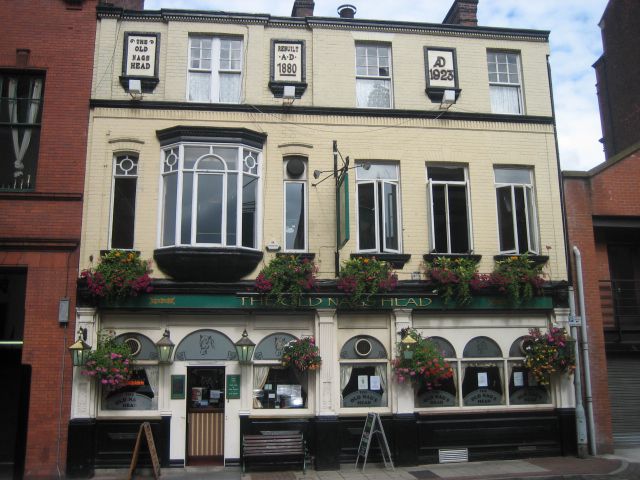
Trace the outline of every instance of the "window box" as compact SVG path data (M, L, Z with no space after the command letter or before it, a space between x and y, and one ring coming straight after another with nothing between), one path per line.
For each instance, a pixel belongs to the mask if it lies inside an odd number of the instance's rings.
M379 260L384 261L390 264L395 269L402 269L406 263L410 260L411 256L410 254L390 253L353 253L349 256L352 258L375 258Z

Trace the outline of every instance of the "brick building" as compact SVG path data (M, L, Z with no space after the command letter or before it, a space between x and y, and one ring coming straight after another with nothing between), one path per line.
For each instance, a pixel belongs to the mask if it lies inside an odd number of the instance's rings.
M74 341L73 318L79 249L87 140L88 105L91 84L96 23L96 0L35 0L27 2L3 2L0 11L2 34L0 54L0 376L3 380L0 401L0 478L56 477L65 471L67 424L69 415L71 366L67 346Z
M596 447L599 453L611 452L614 444L640 443L640 418L639 412L640 378L635 373L640 365L640 357L637 352L640 341L640 202L638 163L640 158L640 63L634 60L640 46L635 30L640 18L640 3L626 0L611 0L604 11L600 26L602 31L603 55L594 63L606 161L587 172L564 171L563 175L569 243L578 247L583 260L585 304L591 355Z
M556 376L549 387L537 384L523 363L522 343L530 328L567 325L566 260L547 58L549 31L477 27L477 0L456 0L442 24L360 19L352 6L343 6L335 18L313 17L313 1L295 0L291 16L174 10L135 12L99 7L80 261L81 268L95 267L102 251L118 248L154 261L153 292L115 303L90 297L87 284L80 282L77 321L95 347L100 330L114 330L116 341L134 347L136 379L122 389L107 389L75 368L69 434L69 472L87 476L96 468L126 466L141 422L150 421L162 466L184 466L208 462L239 463L242 434L288 430L304 431L316 468L325 469L355 460L362 423L368 412L380 413L396 463L436 462L442 456L476 459L566 454L575 450L573 391L570 376ZM508 300L496 289L474 293L468 304L449 303L423 279L423 263L438 258L477 262L480 272L490 272L496 263L525 255L544 265L545 289L523 303ZM392 363L407 327L435 339L456 372L444 387L413 389L394 380ZM255 291L254 280L262 268L283 253L313 260L318 267L318 289L298 299L274 301ZM338 267L353 258L372 263L372 256L395 265L398 287L390 293L355 303L336 281ZM314 335L323 359L319 370L301 374L281 366L282 347L290 341ZM245 330L256 347L250 365L240 364L234 345ZM170 363L160 363L156 346L167 329L176 348Z

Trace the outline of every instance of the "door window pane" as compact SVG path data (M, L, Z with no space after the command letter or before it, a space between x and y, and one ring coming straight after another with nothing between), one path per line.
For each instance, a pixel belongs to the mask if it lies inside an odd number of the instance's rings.
M359 215L358 219L359 239L359 246L360 250L370 250L376 248L376 229L375 196L375 187L373 183L358 184L358 209Z
M286 202L285 209L285 233L286 241L285 248L288 250L305 250L305 206L304 204L305 200L304 183L300 182L289 182L285 184L285 198Z
M470 251L469 238L469 231L466 190L466 186L449 185L448 187L449 199L449 218L451 242L451 252L456 253L465 253Z
M132 249L134 240L135 207L137 178L133 177L118 177L114 179L114 194L112 220L112 227L111 248L126 249Z
M515 244L513 218L513 207L510 187L501 187L497 189L498 218L499 228L500 249L502 252L515 251Z

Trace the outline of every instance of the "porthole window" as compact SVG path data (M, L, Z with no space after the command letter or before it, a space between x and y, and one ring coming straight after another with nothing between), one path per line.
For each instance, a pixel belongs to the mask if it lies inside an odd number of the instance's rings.
M365 357L369 355L370 354L372 350L372 346L369 340L367 339L360 339L355 342L355 346L354 347L357 355L361 357Z
M135 357L136 356L140 353L141 349L141 344L139 340L133 337L129 337L124 339L123 343L128 346L131 352L131 355Z

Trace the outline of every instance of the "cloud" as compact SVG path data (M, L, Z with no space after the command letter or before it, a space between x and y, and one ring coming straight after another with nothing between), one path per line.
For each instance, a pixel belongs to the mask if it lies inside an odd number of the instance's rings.
M608 0L538 0L534 1L510 0L480 0L478 7L479 25L502 27L550 30L551 63L553 80L561 163L563 169L578 170L591 168L605 159L599 141L601 133L595 85L595 73L591 65L602 55L600 30L597 26ZM389 1L357 0L352 2L358 9L355 17L366 19L383 19L432 23L440 23L448 11L453 0L399 0ZM163 8L214 10L255 13L265 13L277 16L289 16L294 0L145 0L146 8L150 10ZM337 9L344 1L315 0L315 15L337 17Z

